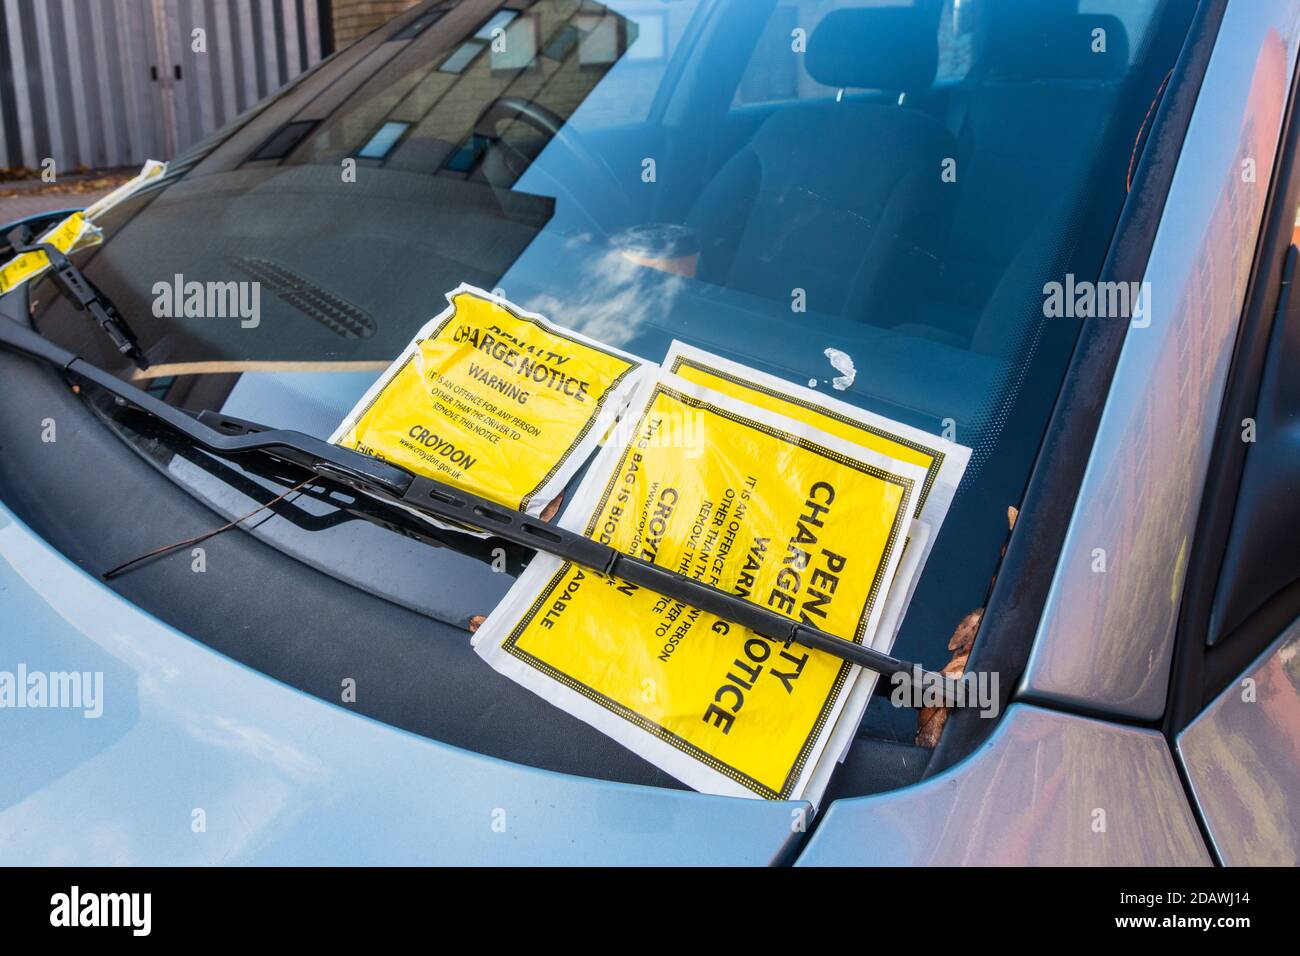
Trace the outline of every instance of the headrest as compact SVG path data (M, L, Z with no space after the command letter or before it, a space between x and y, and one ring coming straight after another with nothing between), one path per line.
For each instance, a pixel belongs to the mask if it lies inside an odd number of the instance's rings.
M1000 29L989 35L994 47L990 54L990 75L1015 76L1038 80L1072 80L1105 81L1122 77L1128 69L1130 52L1127 32L1120 18L1105 14L1076 14L1022 20L1011 29ZM1104 38L1104 52L1094 52L1094 43L1099 47ZM1104 32L1094 38L1096 29Z
M851 8L833 11L823 18L809 40L805 58L808 74L819 83L829 87L897 91L923 90L932 86L938 63L937 28L934 17L919 9L903 8Z

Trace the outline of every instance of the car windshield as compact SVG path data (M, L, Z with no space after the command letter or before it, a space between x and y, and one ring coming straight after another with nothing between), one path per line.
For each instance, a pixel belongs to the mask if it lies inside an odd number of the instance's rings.
M1170 0L464 0L422 4L332 57L171 164L165 179L113 210L102 222L106 242L75 258L129 320L153 365L133 370L43 281L33 292L35 322L43 333L174 403L326 435L461 282L483 287L596 339L658 362L675 338L972 447L971 462L894 646L900 655L942 667L949 635L965 613L983 605L1007 532L1007 509L1020 501L1083 319L1046 305L1048 287L1097 279L1159 91L1175 61L1195 4ZM459 626L492 609L510 583L472 543L431 550L372 525L332 525L313 531L271 520L254 532L337 577ZM177 481L228 514L248 507L200 457L125 428L120 432ZM159 297L192 282L259 282L259 309L227 316L166 314Z

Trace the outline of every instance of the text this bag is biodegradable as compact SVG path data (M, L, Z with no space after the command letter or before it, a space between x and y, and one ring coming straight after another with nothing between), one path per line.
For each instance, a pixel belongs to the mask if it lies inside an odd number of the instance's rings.
M926 471L663 373L644 384L614 439L606 444L564 514L563 525L671 570L699 579L850 640L871 644ZM697 790L731 795L799 799L805 792L839 715L856 666L799 645L770 640L669 599L558 559L539 555L475 635L475 648L494 668L596 727Z
M625 405L644 365L639 359L559 326L479 289L464 284L448 294L449 308L425 325L399 357L376 382L331 437L331 441L398 464L418 474L448 482L503 505L537 515L557 495L595 447L604 431Z

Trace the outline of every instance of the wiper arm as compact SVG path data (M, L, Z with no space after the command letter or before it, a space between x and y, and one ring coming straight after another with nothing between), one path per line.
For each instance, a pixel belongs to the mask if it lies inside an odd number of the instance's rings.
M276 429L206 411L193 415L169 405L57 345L36 332L0 315L0 347L33 357L102 388L121 402L172 428L195 445L218 457L235 459L248 454L264 455L375 498L379 504L398 510L400 506L441 521L470 526L533 551L544 552L608 576L612 576L745 627L769 639L820 650L885 676L920 681L939 692L946 706L963 706L964 698L951 678L791 619L725 591L619 551L600 542L378 459L293 430Z
M58 289L78 310L87 312L110 338L119 352L128 357L141 369L147 369L149 365L134 333L110 299L99 290L63 252L50 243L31 243L33 232L28 225L20 225L9 233L8 240L14 251L18 253L42 252L50 263L50 274Z
M263 503L267 510L308 533L323 532L353 521L363 521L433 548L450 548L466 556L501 570L501 551L505 551L505 571L515 577L523 571L535 551L508 542L450 530L431 523L405 509L392 507L388 502L347 489L333 480L304 481L301 467L273 460L270 456L243 456L236 467L232 460L207 454L146 414L127 408L124 413L135 416L130 425L136 432L162 438L165 448L247 497ZM298 486L296 502L309 497L330 508L324 515L301 507L296 503L272 498L272 492L249 476L266 479L284 487ZM262 427L247 423L254 431ZM226 424L234 420L222 417Z

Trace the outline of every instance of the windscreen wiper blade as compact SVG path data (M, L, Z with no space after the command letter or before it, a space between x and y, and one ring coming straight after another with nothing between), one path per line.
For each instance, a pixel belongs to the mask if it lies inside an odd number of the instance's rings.
M791 619L761 605L657 565L551 523L505 507L442 482L414 474L389 462L292 430L276 429L206 411L193 415L169 405L48 340L40 334L0 315L0 347L36 358L105 390L124 404L177 431L196 446L218 457L234 459L251 454L265 455L367 495L390 507L409 509L444 522L472 527L533 551L543 552L628 582L749 629L769 639L820 650L885 676L922 684L948 706L962 706L965 698L951 678Z
M30 226L20 225L10 232L7 238L13 250L19 254L37 252L44 253L50 265L50 276L61 293L80 311L87 312L113 342L118 351L129 358L141 369L147 369L149 364L135 334L112 301L94 285L62 251L50 243L31 243L33 234Z

